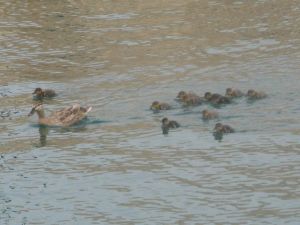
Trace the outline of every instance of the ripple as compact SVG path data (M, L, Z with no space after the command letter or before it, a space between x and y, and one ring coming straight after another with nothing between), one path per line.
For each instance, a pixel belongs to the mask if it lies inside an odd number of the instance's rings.
M272 46L280 44L280 42L276 40L272 39L257 39L259 40L247 41L236 41L236 43L232 46L228 46L221 48L209 48L206 50L208 54L235 54L237 53L249 51L257 49L262 50L266 50L270 47L268 46Z
M122 14L118 13L116 13L101 15L87 16L83 16L81 17L85 19L96 20L125 20L132 19L138 16L138 14L134 13L128 13L130 12Z

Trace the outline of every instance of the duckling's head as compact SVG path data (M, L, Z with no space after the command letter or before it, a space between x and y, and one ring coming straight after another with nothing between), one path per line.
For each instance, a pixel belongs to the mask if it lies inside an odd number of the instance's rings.
M168 117L167 119L166 117L162 119L162 126L161 126L163 134L165 135L168 134L169 130L169 122Z
M38 87L38 88L35 89L33 93L34 95L38 96L42 96L43 94L43 90L42 89Z
M212 95L211 92L206 92L204 96L204 98L208 100L211 99Z
M247 93L247 96L251 96L250 97L255 95L255 91L253 89L249 89Z
M162 125L167 125L169 122L168 118L164 117L166 118L163 118L161 122L162 122Z
M28 116L32 116L35 112L43 112L43 105L40 103L36 104L32 107L32 108L29 114L28 115Z
M154 101L153 103L152 101L152 104L150 108L152 110L156 110L154 111L159 110L159 107L160 105L158 101Z
M184 96L187 96L187 93L184 91L180 91L177 96L177 99L183 99Z
M223 126L222 123L216 123L215 126L214 130L217 132L221 130Z
M226 94L227 96L231 96L233 93L233 89L231 88L227 88L226 90Z

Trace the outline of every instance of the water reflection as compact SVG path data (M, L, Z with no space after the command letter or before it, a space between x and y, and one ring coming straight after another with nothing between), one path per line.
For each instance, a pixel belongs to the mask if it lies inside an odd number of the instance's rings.
M49 132L49 127L44 125L40 125L39 128L40 140L39 138L40 142L40 147L42 147L46 146L47 140L47 136Z
M221 132L215 132L217 131L213 132L213 135L215 139L216 140L220 142L223 138L223 133Z
M87 127L85 127L89 124L93 124L102 123L102 121L95 120L97 121L90 120L87 118L84 119L75 125L68 127L50 126L44 125L40 125L42 124L37 125L39 129L39 145L38 143L37 147L43 147L47 145L47 138L49 134L50 129L51 130L55 133L62 133L60 134L69 133L78 133L87 131Z

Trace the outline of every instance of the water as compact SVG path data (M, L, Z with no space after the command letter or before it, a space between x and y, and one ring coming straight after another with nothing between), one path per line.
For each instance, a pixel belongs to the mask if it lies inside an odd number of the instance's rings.
M0 154L0 224L194 224L299 224L300 218L299 140L300 34L298 27L300 21L298 1L195 1L95 1L4 1L0 1ZM216 141L211 133L216 121L202 122L200 112L209 106L182 108L174 99L180 90L193 91L202 96L207 91L223 93L228 86L246 91L251 88L268 92L268 98L254 102L241 98L233 104L216 109L220 115L220 121L234 127L238 132L223 137L221 141ZM56 99L44 101L47 113L78 102L84 105L92 105L93 109L88 119L79 125L71 128L57 128L39 127L36 123L36 117L27 118L33 102L31 93L37 86L54 89L59 93ZM161 133L160 120L165 116L178 121L182 126L165 136ZM148 108L154 100L169 102L175 109L165 112L153 114Z

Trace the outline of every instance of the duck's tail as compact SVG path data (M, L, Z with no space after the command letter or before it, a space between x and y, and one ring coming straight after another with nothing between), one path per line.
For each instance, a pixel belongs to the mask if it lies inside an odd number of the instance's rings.
M92 109L92 107L90 106L88 107L87 108L86 113L90 112Z

